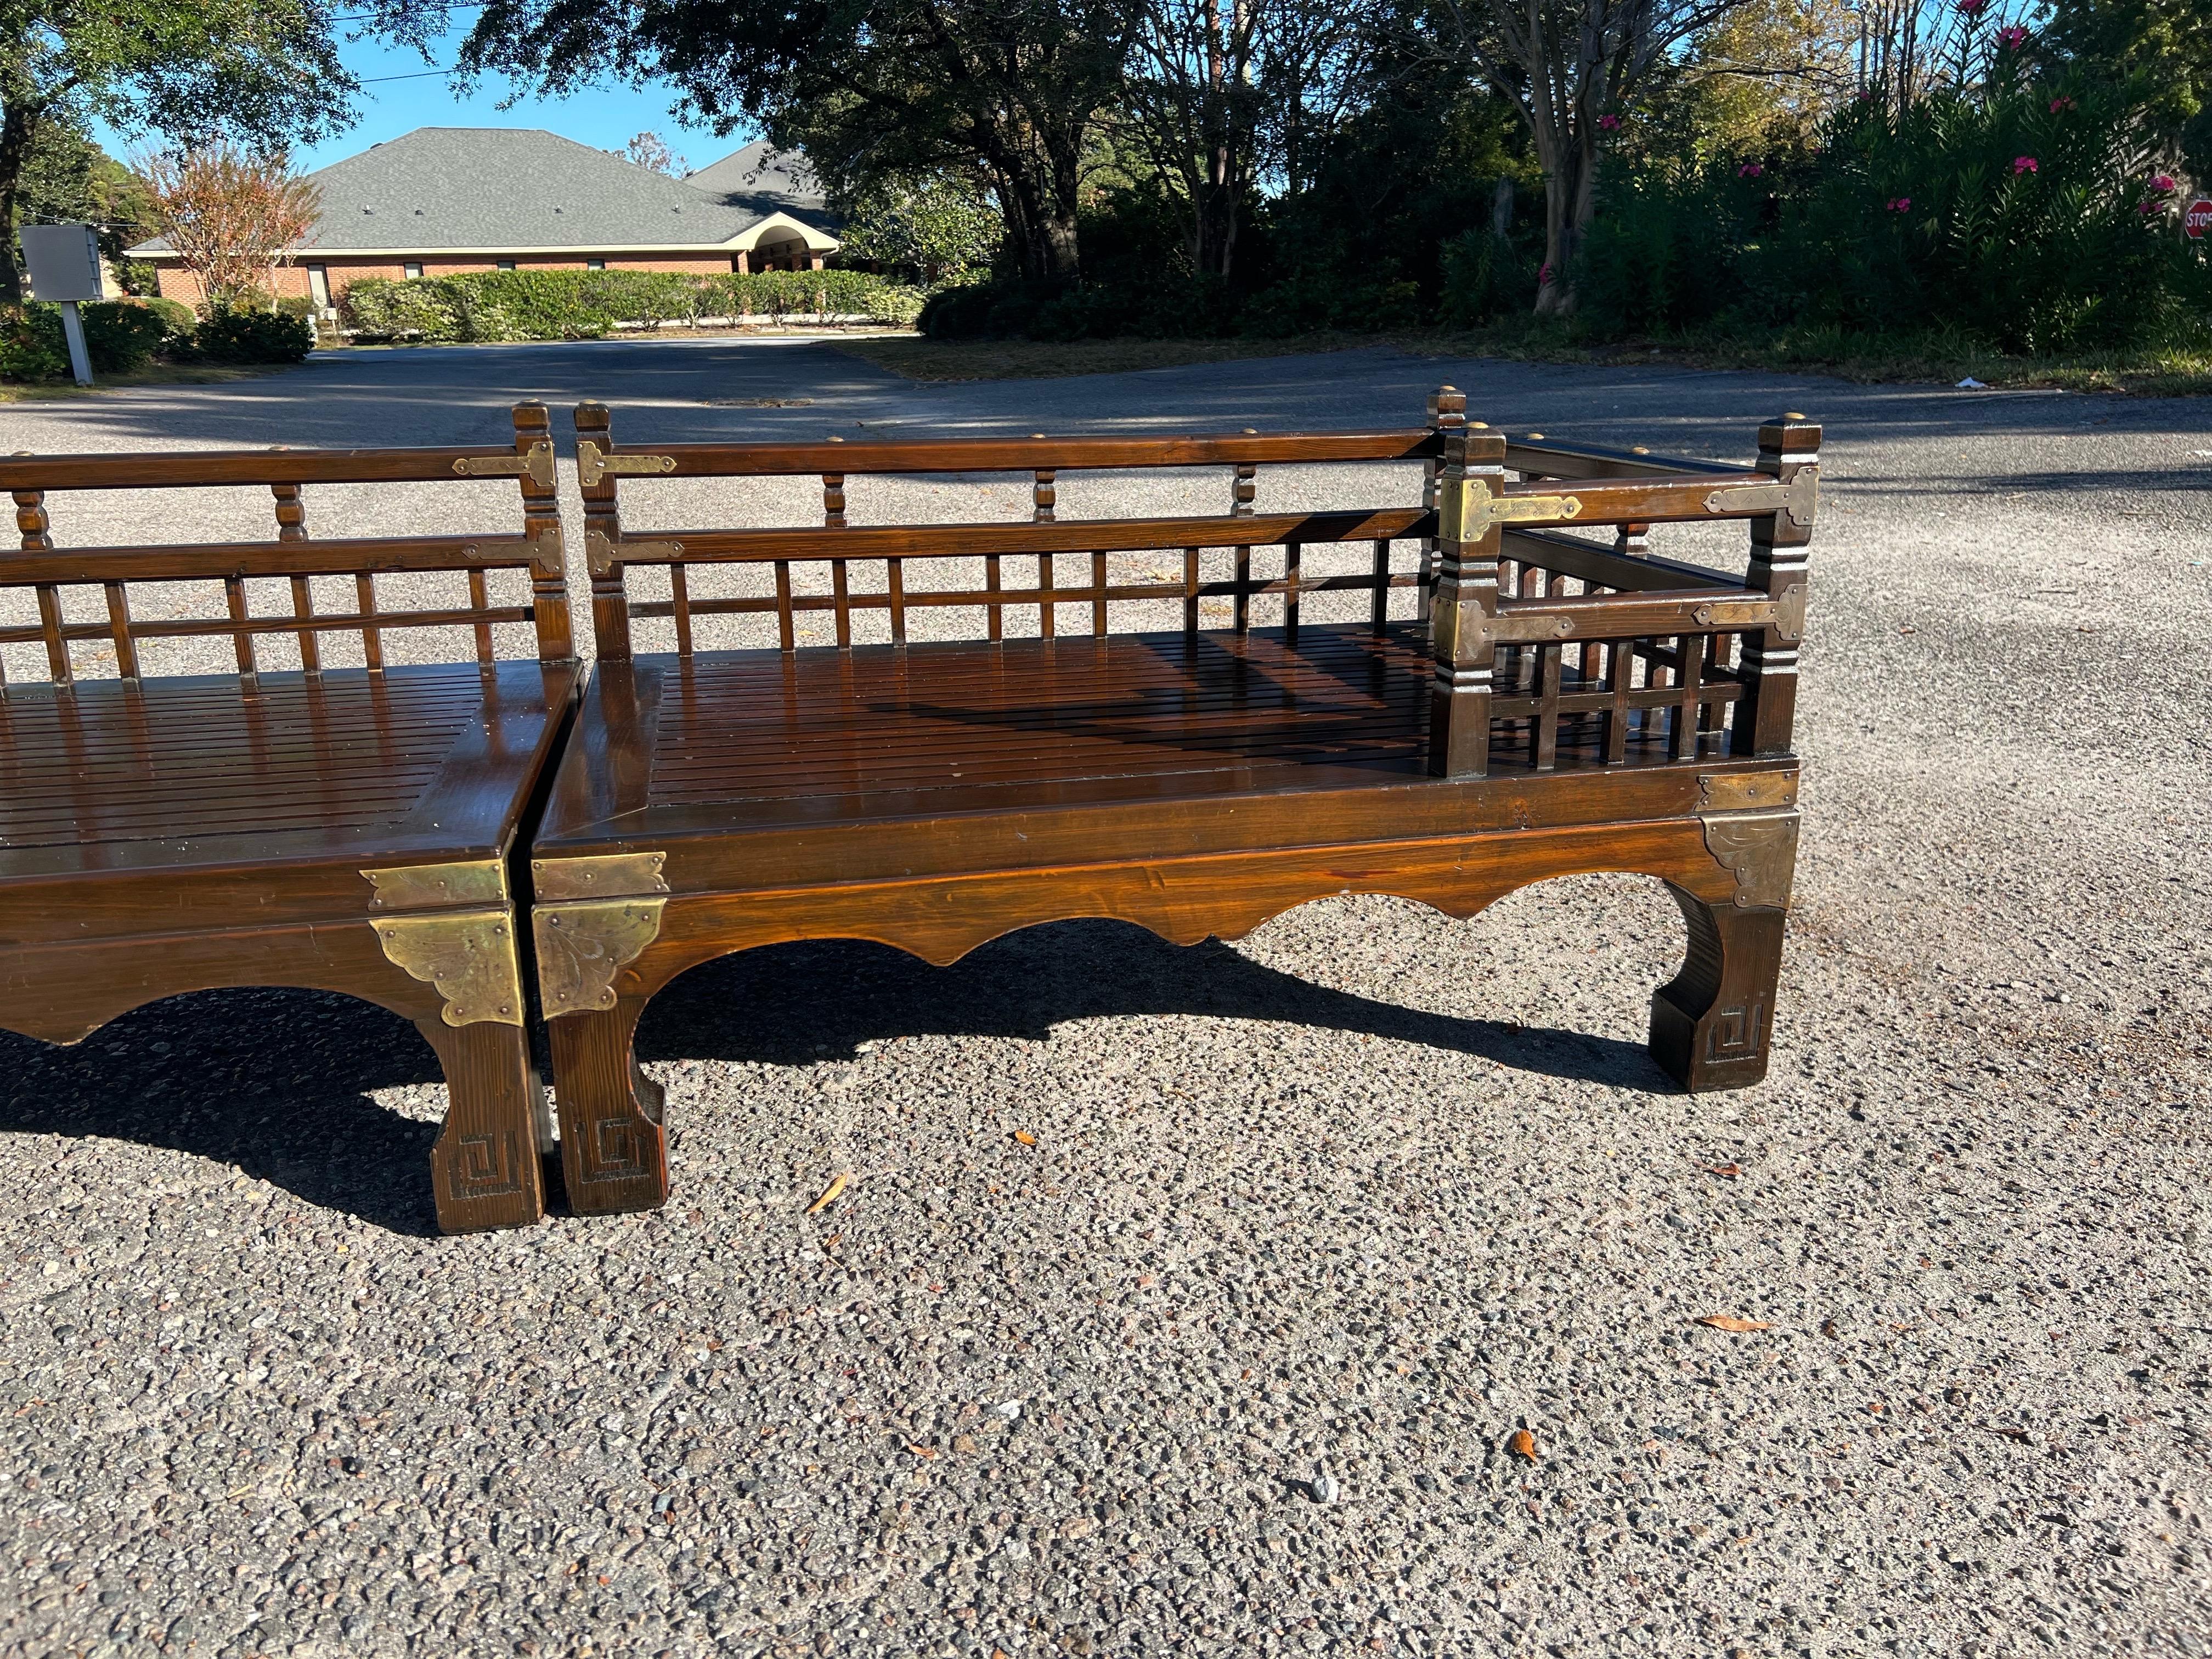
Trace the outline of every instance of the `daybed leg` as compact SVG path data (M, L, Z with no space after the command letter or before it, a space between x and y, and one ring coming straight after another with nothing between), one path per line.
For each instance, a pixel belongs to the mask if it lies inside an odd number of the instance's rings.
M448 1085L449 1108L431 1159L438 1222L443 1232L457 1233L532 1224L544 1214L543 1095L523 1027L483 1020L455 1027L431 1018L416 1024L438 1054Z
M1688 947L1682 969L1653 999L1650 1047L1655 1060L1692 1092L1733 1089L1758 1083L1766 1073L1786 913L1779 908L1715 906L1670 885L1688 924Z
M669 1193L665 1139L662 1125L663 1091L637 1067L632 1042L643 1005L641 999L621 998L612 1010L565 1015L548 1022L553 1058L563 1170L569 1202L579 1213L607 1213L653 1209L664 1204Z

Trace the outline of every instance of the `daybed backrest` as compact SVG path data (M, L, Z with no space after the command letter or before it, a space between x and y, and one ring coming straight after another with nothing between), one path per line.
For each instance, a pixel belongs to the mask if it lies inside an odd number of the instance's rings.
M1433 483L1446 433L1457 426L1464 401L1448 392L1428 427L1383 431L1146 437L1044 437L805 443L684 443L625 450L614 442L611 411L596 402L577 407L578 463L599 653L610 660L630 655L634 618L672 618L678 652L692 652L696 617L772 614L782 650L803 648L801 619L827 613L840 649L872 638L903 645L914 612L968 611L989 640L1006 638L1010 623L1046 637L1069 632L1066 606L1087 624L1073 630L1102 636L1133 614L1154 629L1179 605L1182 628L1194 634L1209 624L1244 631L1255 624L1255 599L1270 598L1269 617L1295 629L1309 595L1364 591L1371 626L1385 625L1394 590L1423 588L1434 546ZM767 528L715 526L731 509L718 499L699 526L625 531L620 493L658 479L819 479L820 523ZM855 525L848 512L848 483L862 477L923 477L962 487L1012 474L1029 484L1028 519L984 522ZM1067 473L1178 468L1227 469L1230 495L1221 514L1062 519L1059 488ZM1321 463L1423 463L1424 489L1397 488L1395 503L1345 509L1264 512L1259 495L1261 467ZM750 567L766 574L734 594L695 595L690 572L701 566ZM1307 547L1364 544L1358 567L1315 574L1303 556ZM623 573L631 566L666 568L668 598L642 599L627 592ZM910 580L908 562L955 561L967 574L950 586ZM1254 550L1273 549L1272 573L1255 574Z
M441 648L419 629L456 630L435 640L471 641L477 661L492 663L508 624L528 624L541 661L574 660L550 422L544 404L527 402L514 409L511 447L221 451L0 458L0 484L13 494L21 548L0 550L0 684L5 684L12 645L18 681L45 679L64 690L82 678L141 679L144 641L229 636L236 675L249 684L273 667L262 656L271 641L289 641L281 666L314 676L336 665L325 639L343 635L348 665L382 673L390 635L401 635L411 659ZM161 490L242 485L266 487L273 505L273 538L57 547L49 501L58 492ZM499 532L317 537L310 533L305 485L426 484L434 481L521 493ZM164 528L170 498L147 493L123 504L131 527ZM406 506L445 524L468 514L431 490ZM339 517L366 505L380 522L399 514L383 500L331 501ZM378 578L413 591L398 609L379 598ZM501 585L516 591L501 603L489 579L513 571ZM429 573L455 573L459 580L437 584Z

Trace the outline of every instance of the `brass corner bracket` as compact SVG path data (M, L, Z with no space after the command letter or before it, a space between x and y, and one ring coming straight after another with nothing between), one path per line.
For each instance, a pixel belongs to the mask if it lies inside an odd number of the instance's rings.
M1773 810L1699 815L1705 842L1710 855L1733 877L1735 888L1734 902L1738 908L1786 908L1790 903L1801 816L1793 806ZM1701 778L1701 787L1711 780Z
M524 997L505 861L486 860L361 871L374 890L368 908L380 914L371 921L385 957L414 978L434 985L442 1002L441 1018L450 1026L490 1021L518 1026L524 1024Z
M1790 482L1727 486L1711 491L1705 499L1705 511L1714 514L1778 512L1801 528L1813 524L1817 507L1819 469L1816 464L1802 466Z
M442 1018L451 1027L491 1021L519 1027L524 1024L524 1001L512 909L502 908L380 918L373 924L385 957L415 979L434 984L443 1004Z
M592 439L580 439L577 445L578 477L580 487L592 488L606 476L669 474L674 471L678 462L673 455L643 453L610 453Z
M636 959L658 935L667 899L634 897L541 904L533 909L533 932L537 950L539 985L545 1018L550 1019L571 1013L611 1009L616 1006L615 977L621 969Z
M1441 493L1439 533L1442 539L1463 542L1480 540L1495 523L1542 524L1571 521L1580 514L1583 504L1577 495L1507 495L1493 492L1486 478L1479 477L1444 479Z
M548 491L556 487L557 478L554 450L550 440L537 440L520 453L459 457L453 463L453 470L458 476L484 477L525 477Z
M612 1008L617 1000L613 981L621 969L637 958L659 934L669 888L664 874L666 854L656 851L584 857L532 860L533 933L537 946L540 989L545 1017Z
M368 907L381 913L507 903L510 898L505 860L496 860L386 868L359 872L375 889Z
M672 562L681 559L684 549L679 541L611 539L595 529L586 529L585 536L587 570L593 575L607 574L622 562Z

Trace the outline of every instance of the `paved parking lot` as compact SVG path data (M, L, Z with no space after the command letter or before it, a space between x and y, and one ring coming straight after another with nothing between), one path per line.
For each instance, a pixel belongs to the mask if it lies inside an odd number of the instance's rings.
M518 395L613 403L622 437L1412 424L1438 380L1509 430L1734 456L1762 415L1802 409L1830 427L1800 726L1806 831L1770 1082L1698 1100L1674 1093L1641 1051L1645 1004L1682 947L1674 907L1650 881L1593 878L1526 890L1466 924L1390 899L1316 902L1237 941L1179 949L1117 924L1073 921L1002 939L945 970L866 945L787 946L699 969L654 1004L640 1051L669 1090L678 1196L665 1212L448 1241L431 1234L424 1168L443 1088L413 1030L369 1006L291 991L213 993L137 1012L66 1051L0 1034L0 1651L14 1654L1378 1654L1990 1655L2212 1652L2209 1119L2211 1115L2212 427L2201 404L1345 354L1039 383L916 387L813 343L619 343L338 354L264 380L0 408L0 447L33 450L476 441ZM175 509L181 540L232 508ZM145 505L107 500L85 522L125 524ZM1719 1312L1770 1328L1733 1334L1693 1322Z

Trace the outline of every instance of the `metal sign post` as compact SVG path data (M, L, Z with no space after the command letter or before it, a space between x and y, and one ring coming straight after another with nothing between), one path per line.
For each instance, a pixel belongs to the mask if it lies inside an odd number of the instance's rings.
M20 236L34 300L59 305L73 374L78 386L92 385L92 374L77 302L104 298L103 275L95 229L86 223L21 227Z

